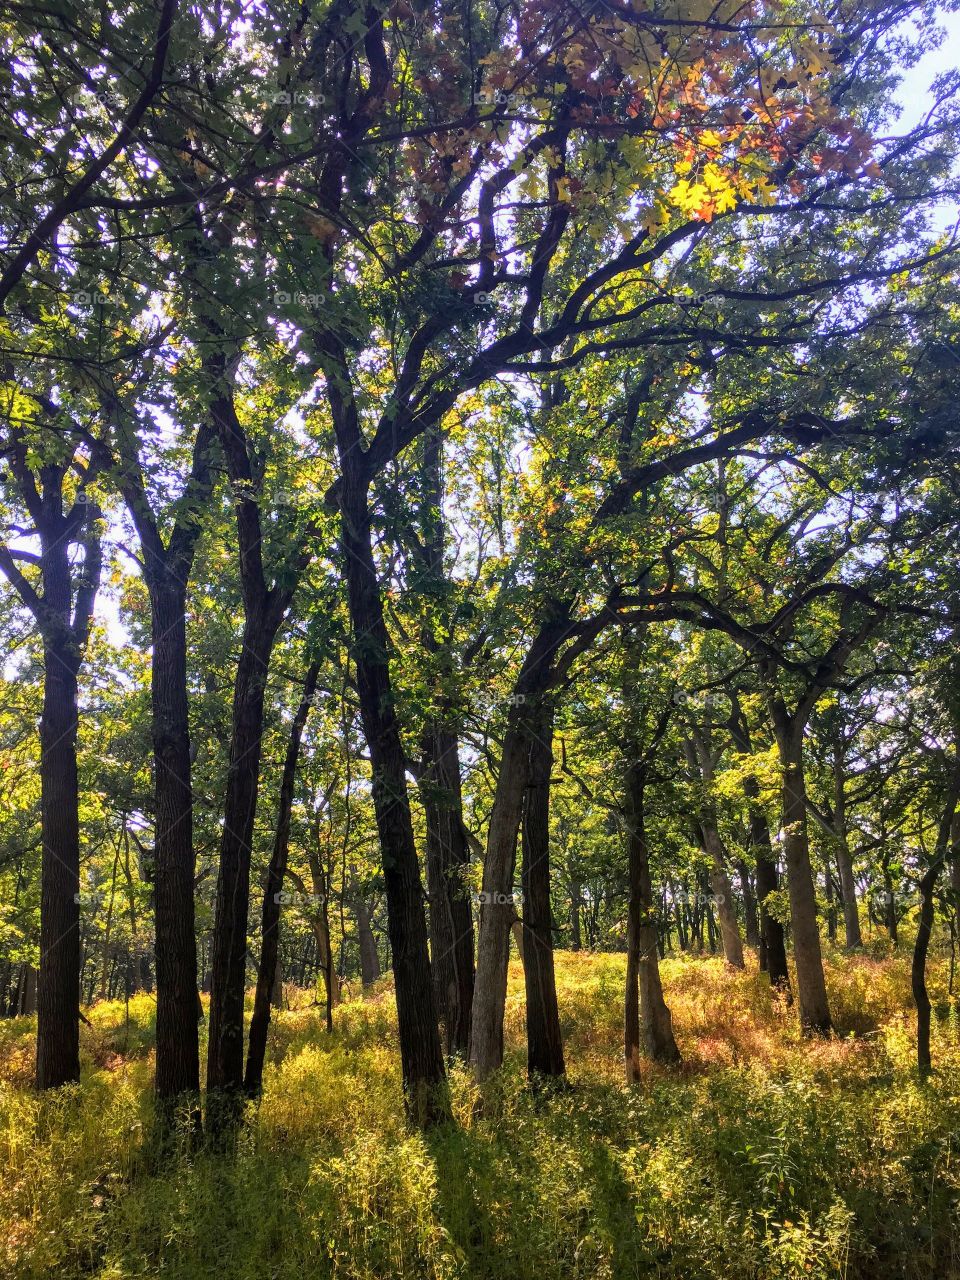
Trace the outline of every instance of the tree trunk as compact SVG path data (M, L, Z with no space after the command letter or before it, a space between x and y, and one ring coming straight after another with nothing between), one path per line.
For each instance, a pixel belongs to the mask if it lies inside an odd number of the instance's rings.
M911 973L912 992L917 1009L917 1053L918 1069L921 1075L928 1075L931 1069L930 1035L931 1029L931 1004L925 981L925 968L934 917L933 894L942 864L937 863L926 872L919 882L920 904L918 925L912 960Z
M787 873L801 1024L804 1031L811 1034L829 1034L831 1022L824 975L813 874L810 860L807 821L807 800L802 755L802 729L795 726L789 729L778 726L777 735L782 773L783 842Z
M460 772L457 737L451 729L434 722L428 729L423 744L424 767L420 785L426 820L426 859L430 909L431 963L439 1014L444 1029L446 1055L467 1054L474 987L474 946L472 913L466 876L469 867L470 855L463 823Z
M792 1001L783 925L769 914L764 904L768 895L779 890L779 877L767 820L760 798L760 788L756 777L749 775L744 779L744 791L749 803L749 822L750 844L755 859L756 871L756 887L760 918L760 969L768 973L772 985ZM745 754L753 754L748 724L742 712L736 692L731 695L733 712L729 725L736 749Z
M756 874L757 894L760 906L761 954L761 968L768 973L771 986L780 990L792 1001L783 925L770 914L764 903L769 894L777 892L779 888L779 877L772 849L768 824L762 813L756 811L751 817L751 837L756 859Z
M473 919L467 881L470 857L462 813L462 799L457 730L450 712L449 684L457 678L457 663L449 638L451 627L444 567L445 525L443 505L443 435L438 425L426 432L423 443L421 530L421 546L417 554L423 574L428 612L422 631L422 642L432 661L431 713L423 736L420 787L426 821L426 859L429 901L431 967L447 1055L467 1055L474 985Z
M36 1082L40 1090L79 1080L79 1010L81 967L79 920L79 802L76 748L78 711L77 703L79 656L73 644L44 641L44 693L40 732L41 754L41 823L42 833L40 955L37 1001L38 1016ZM70 576L63 547L63 572L68 584Z
M320 825L318 817L313 830L313 843L309 849L308 858L316 909L311 912L311 921L317 947L319 963L324 978L326 1027L328 1032L333 1032L333 1010L341 1001L341 990L332 950L329 922L329 889L330 879L320 857Z
M262 1078L270 1016L272 990L280 971L279 958L279 943L282 893L287 864L292 808L302 737L319 674L319 664L313 663L307 671L301 698L292 723L285 756L278 801L278 811L272 852L267 871L261 918L261 955L250 1027L244 1086L250 1096L258 1095L262 1087Z
M357 924L362 986L367 988L381 977L380 963L374 934L371 925L372 913L365 902L359 900L353 905Z
M627 965L624 1018L624 1062L627 1085L640 1081L640 1051L656 1062L679 1063L680 1055L673 1033L671 1015L663 996L658 960L656 915L653 899L645 828L644 797L646 778L642 766L632 761L626 771L625 806L629 876L629 891L627 929Z
M837 916L835 904L835 898L834 883L830 859L829 844L823 851L824 873L824 885L826 905L827 937L831 943L835 943L837 928Z
M760 941L756 900L754 896L749 867L743 858L737 860L737 867L744 904L746 941L748 946L759 949Z
M710 860L709 878L712 894L716 903L725 961L735 968L744 968L744 957L730 878L728 873L726 852L718 829L716 813L709 792L713 779L713 759L710 743L698 730L692 740L686 743L688 764L700 785L701 795L698 829L702 840L702 846Z
M250 863L258 790L266 676L279 618L252 611L246 621L234 692L232 731L221 843L213 942L207 1082L209 1128L215 1137L239 1117L239 1098L243 1084L243 1048ZM266 976L272 983L272 967Z
M526 656L512 696L493 806L489 823L480 910L475 987L471 1025L469 1057L477 1078L483 1079L503 1064L503 1023L506 995L510 932L514 917L513 888L518 838L531 762L531 744L535 736L536 709L548 686L557 649L568 632L568 614L563 606L554 606L553 616L541 627Z
M522 823L522 919L524 939L524 966L529 1077L534 1083L543 1078L562 1078L565 1071L554 968L553 925L550 895L549 824L550 779L552 760L553 707L545 700L536 709L530 741L529 782L525 795Z
M834 773L834 826L836 835L835 854L840 883L844 920L846 950L859 949L863 946L852 860L849 845L844 767L844 755L841 743L836 743L834 751L833 765Z
M19 1002L19 1014L29 1016L37 1013L37 997L38 977L36 968L30 964L25 964L22 971L22 985Z
M197 966L194 894L195 859L193 844L193 810L187 688L186 585L175 574L154 570L150 577L152 644L152 731L155 777L155 834L153 879L157 1013L155 1089L162 1106L184 1098L196 1111L199 1101L199 1053L197 1007Z
M573 871L572 858L568 864L570 891L569 916L570 940L570 949L575 952L580 951L582 946L581 921L582 897L582 885Z
M363 463L351 437L348 448L340 432L342 474L340 493L343 556L354 641L354 657L362 722L371 758L373 798L381 849L395 985L404 1093L409 1116L418 1124L427 1124L450 1115L428 947L422 883L407 789L405 756L394 702L389 663L389 646L372 547L366 480L362 473Z

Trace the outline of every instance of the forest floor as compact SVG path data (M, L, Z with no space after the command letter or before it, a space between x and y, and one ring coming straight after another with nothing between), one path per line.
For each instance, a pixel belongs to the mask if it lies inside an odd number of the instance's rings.
M33 1028L29 1018L0 1023L0 1275L14 1279L312 1280L316 1277L446 1280L629 1280L646 1277L782 1280L786 1277L960 1277L960 1020L946 994L947 962L931 962L931 992L938 1006L933 1042L935 1073L926 1084L916 1079L907 955L829 956L828 985L839 1035L827 1042L801 1042L794 1011L781 1007L756 969L733 974L717 959L669 958L662 968L684 1064L678 1071L649 1069L641 1086L623 1088L620 1061L623 956L559 953L558 982L572 1089L548 1098L532 1099L524 1083L522 974L511 965L507 1063L476 1108L477 1090L463 1070L450 1079L457 1123L424 1136L407 1130L402 1117L393 1002L388 979L369 997L338 1008L332 1037L307 992L290 993L303 1007L279 1013L273 1025L264 1095L230 1156L185 1152L161 1165L150 1154L153 1001L147 996L95 1005L83 1030L84 1076L79 1087L40 1099L29 1089Z

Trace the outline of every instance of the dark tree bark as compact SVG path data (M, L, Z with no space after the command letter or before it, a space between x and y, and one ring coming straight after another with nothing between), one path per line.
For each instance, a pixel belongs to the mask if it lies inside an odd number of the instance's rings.
M557 605L541 627L526 656L512 696L493 806L489 822L480 911L477 963L469 1055L476 1076L482 1079L503 1065L503 1020L505 1008L510 932L514 916L512 893L518 840L526 791L530 780L531 748L536 736L536 710L550 683L558 647L569 633L568 611Z
M532 1082L563 1077L565 1070L554 966L553 928L549 847L549 807L552 763L553 708L548 699L544 699L531 715L532 736L530 740L529 781L524 798L522 825L522 920L524 940L523 950L528 1054L528 1073Z
M285 562L273 585L268 585L263 558L263 532L256 482L245 432L238 418L224 372L212 374L221 393L210 406L234 493L244 614L242 645L235 676L230 749L221 840L212 954L207 1077L208 1128L217 1142L238 1120L243 1087L243 1021L246 972L250 866L259 784L266 679L276 639L301 575L312 557L299 546L286 550Z
M779 890L779 877L768 822L760 797L759 783L753 775L744 778L744 789L749 808L749 841L756 867L756 886L760 920L760 970L768 973L771 985L792 1001L783 925L771 916L765 905L768 895ZM728 726L737 751L750 756L753 751L749 728L735 689L727 692L731 699L731 717Z
M313 663L307 671L300 700L292 723L282 772L273 849L267 871L261 918L261 957L249 1034L244 1086L249 1095L254 1096L261 1092L263 1070L270 1016L272 990L279 970L279 943L282 893L287 864L292 809L297 771L303 734L319 675L319 663Z
M751 873L745 859L739 858L737 862L737 868L744 905L745 923L745 933L747 945L756 949L760 947L757 906L751 881Z
M920 910L911 968L912 991L917 1009L917 1055L918 1069L922 1077L930 1073L932 1065L930 1048L931 1005L925 979L925 969L934 918L934 891L944 864L948 861L953 864L960 855L960 846L956 843L955 817L960 796L960 748L955 747L955 755L948 785L946 803L939 823L933 862L919 881Z
M311 911L310 917L316 943L320 968L324 978L326 1027L328 1032L333 1031L333 1010L341 1001L340 983L332 949L329 920L330 876L321 859L320 819L318 813L313 828L313 841L308 851L308 859L315 902L315 909Z
M258 794L266 673L279 622L274 607L265 612L251 611L245 626L234 691L233 720L221 842L213 941L207 1080L209 1122L213 1136L237 1119L239 1095L243 1080L243 1028L249 900L249 882L253 831Z
M381 850L395 985L404 1094L408 1114L415 1123L425 1125L449 1117L449 1103L427 939L423 892L406 779L406 758L393 695L388 638L373 551L368 492L370 478L355 404L351 398L343 352L335 349L332 369L328 370L328 390L340 454L341 476L338 486L343 559L353 636L354 659L361 717L371 759L373 799Z
M646 768L636 757L628 763L625 780L624 812L626 821L629 881L627 932L627 967L624 1020L624 1058L626 1082L632 1084L640 1080L640 1054L662 1063L680 1063L680 1054L673 1034L671 1014L663 996L658 961L656 911L653 899L645 825Z
M79 1080L79 1029L81 981L79 799L77 763L78 675L88 636L101 570L100 511L92 502L78 501L64 512L64 482L69 466L45 463L36 476L29 470L26 447L14 432L7 453L13 474L40 541L39 565L41 586L39 593L18 567L20 554L0 544L0 568L36 620L43 644L44 664L43 706L40 724L41 837L40 961L37 988L37 1038L36 1085L41 1090ZM70 547L77 542L83 544L83 564L76 576L70 563ZM91 465L85 479L95 474Z
M199 1125L199 1049L197 1007L197 960L195 927L192 767L187 680L186 596L205 507L212 488L211 456L213 427L205 423L197 430L190 473L179 512L166 544L148 498L136 443L121 444L120 479L122 492L138 534L143 557L143 574L150 598L152 651L151 672L152 721L151 728L154 759L155 831L152 874L154 910L157 1002L155 1090L163 1112L169 1119L178 1105L186 1100L195 1126Z
M443 439L438 427L431 428L423 438L421 536L414 546L429 612L420 636L430 660L431 710L422 740L422 765L419 781L426 822L426 859L429 900L431 966L447 1055L467 1054L474 985L474 953L473 920L467 881L470 853L463 821L458 735L448 693L457 673L457 658L451 645L444 564L445 524L443 508Z
M460 770L457 737L451 730L437 723L429 726L423 745L424 770L419 781L426 819L426 857L430 912L431 963L447 1055L467 1054L474 987L474 945L472 913L466 876L471 858L463 823Z
M835 898L834 883L830 861L829 847L823 850L824 874L824 886L826 906L827 934L830 943L835 943L837 930L837 916L835 904Z

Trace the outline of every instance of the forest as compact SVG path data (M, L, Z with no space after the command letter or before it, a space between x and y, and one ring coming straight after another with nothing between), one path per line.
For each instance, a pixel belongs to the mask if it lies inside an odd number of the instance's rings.
M867 1280L960 1276L960 89L958 4L948 0L120 0L117 6L2 0L0 91L0 1274L13 1280L420 1280Z

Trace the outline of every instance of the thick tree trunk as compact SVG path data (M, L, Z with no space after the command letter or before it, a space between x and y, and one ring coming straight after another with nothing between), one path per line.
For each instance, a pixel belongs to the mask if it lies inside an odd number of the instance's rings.
M542 1078L563 1078L565 1071L554 966L553 925L550 895L549 822L550 778L553 760L552 746L553 718L552 706L545 699L536 709L530 741L529 782L524 799L522 826L522 911L528 1054L528 1073L532 1082Z
M344 563L354 641L354 654L361 716L371 759L373 797L381 850L393 963L404 1091L408 1113L416 1123L426 1124L450 1115L428 947L423 892L406 781L405 756L395 707L389 664L389 645L373 554L366 484L361 456L341 442L342 479L340 489Z
M777 735L782 771L783 842L787 873L801 1025L806 1033L827 1034L832 1029L824 975L813 873L810 859L807 823L807 802L802 753L802 729L792 725L789 729L778 726Z
M44 695L40 731L41 757L41 827L42 831L40 953L37 1002L38 1022L36 1080L38 1089L48 1089L79 1079L79 1010L81 967L79 920L79 803L76 749L77 739L77 674L80 656L70 642L58 643L44 643ZM65 547L63 571L69 584Z
M437 723L429 727L423 743L424 770L420 785L426 820L426 857L430 912L431 965L447 1055L467 1055L474 986L474 945L472 911L466 877L469 867L470 855L463 824L460 771L457 738L453 731Z
M270 1016L272 990L279 974L279 946L282 893L287 866L292 809L302 737L319 674L319 665L315 663L307 671L301 698L291 726L282 772L273 849L267 871L261 918L261 958L256 987L250 1029L244 1084L247 1093L252 1096L258 1095L262 1087L262 1078Z
M197 966L194 897L195 858L193 844L193 815L187 685L186 586L175 576L154 568L150 575L152 643L152 730L155 776L155 834L153 881L157 999L155 1092L163 1105L182 1098L195 1110L199 1100L199 1052L197 1006Z
M640 1081L640 1052L653 1060L666 1063L679 1063L680 1055L673 1033L671 1015L663 996L657 949L657 930L645 828L644 795L646 778L642 766L634 762L627 767L625 794L629 880L629 892L627 926L627 966L624 1015L624 1064L627 1085Z

